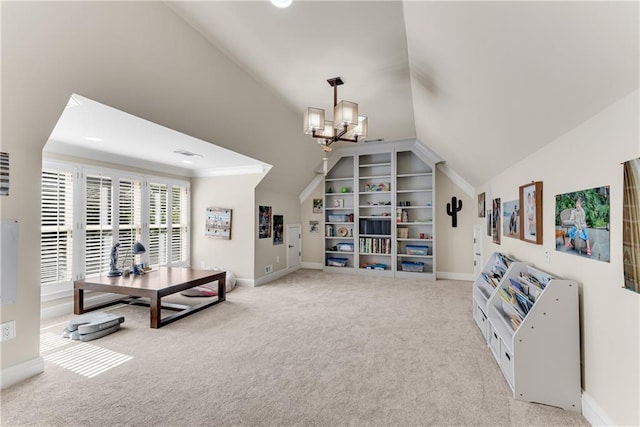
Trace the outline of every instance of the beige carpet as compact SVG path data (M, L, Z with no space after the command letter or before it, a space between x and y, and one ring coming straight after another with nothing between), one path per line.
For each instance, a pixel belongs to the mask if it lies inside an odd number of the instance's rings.
M91 378L45 361L45 373L2 391L1 426L33 425L54 426L166 426L271 425L327 426L352 425L409 426L588 425L580 415L552 407L516 401L471 317L471 283L450 281L427 282L329 274L317 271L302 270L259 288L236 287L225 302L157 330L149 329L148 308L122 305L111 311L126 316L120 332L86 343L118 356L121 363ZM55 342L71 315L45 322L42 336ZM49 361L61 351L82 345L76 341L58 347L47 344L41 353Z

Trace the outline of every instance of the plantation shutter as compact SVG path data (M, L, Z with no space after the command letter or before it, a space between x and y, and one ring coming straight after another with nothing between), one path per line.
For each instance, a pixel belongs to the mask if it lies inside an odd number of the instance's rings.
M87 276L108 272L110 263L110 252L113 245L112 186L112 178L100 175L87 175L86 180L86 195L85 216L86 220L85 257L85 275Z
M142 185L139 180L127 179L120 179L118 190L119 209L118 232L118 241L120 242L119 253L119 268L126 264L128 266L134 260L131 251L133 244L141 239L142 229L142 219L141 215L142 199Z
M41 285L72 281L72 261L73 201L73 176L71 172L54 169L43 169L41 183L41 248L40 279Z
M186 187L173 185L171 194L172 198L171 222L172 224L171 231L171 261L174 263L187 261L188 227L188 192Z
M168 240L167 214L168 204L168 189L166 184L150 183L149 186L149 242L148 249L150 265L163 265L167 264Z

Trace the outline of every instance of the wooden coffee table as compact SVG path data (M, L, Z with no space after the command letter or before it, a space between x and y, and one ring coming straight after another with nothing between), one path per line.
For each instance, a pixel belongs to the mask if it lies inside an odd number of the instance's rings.
M226 299L226 271L198 270L187 268L160 267L142 275L131 275L127 277L110 277L104 276L74 281L74 314L80 314L120 303L137 304L150 307L150 328L159 328L188 315L192 314L223 301ZM194 305L186 305L160 302L163 297L218 280L218 298L212 301L210 296L204 303ZM124 298L103 304L99 304L89 307L84 306L84 290L89 290L127 295ZM176 311L175 314L162 318L161 309ZM145 297L150 299L148 303L138 300Z

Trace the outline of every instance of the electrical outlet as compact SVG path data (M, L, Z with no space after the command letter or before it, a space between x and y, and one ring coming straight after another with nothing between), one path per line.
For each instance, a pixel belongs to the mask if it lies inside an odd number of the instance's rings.
M545 261L546 263L550 263L550 250L548 249L547 248L544 252Z
M278 255L276 258L276 263L279 263L280 262L280 258Z
M268 265L266 266L265 267L265 273L267 274L272 272L273 270L273 265Z
M12 339L16 337L16 324L14 320L3 323L2 322L1 329L1 341L4 341Z

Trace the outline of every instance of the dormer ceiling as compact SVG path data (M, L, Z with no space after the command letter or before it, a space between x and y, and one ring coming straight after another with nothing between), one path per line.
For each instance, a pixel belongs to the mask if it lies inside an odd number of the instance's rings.
M444 159L448 166L476 187L512 164L528 156L639 87L639 2L555 2L309 1L295 0L289 8L279 9L264 1L167 2L168 6L257 80L285 100L300 117L301 142L316 143L302 134L302 112L308 105L331 111L332 91L325 80L339 75L344 80L338 98L357 102L369 118L369 139L395 140L415 137Z

